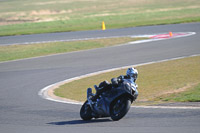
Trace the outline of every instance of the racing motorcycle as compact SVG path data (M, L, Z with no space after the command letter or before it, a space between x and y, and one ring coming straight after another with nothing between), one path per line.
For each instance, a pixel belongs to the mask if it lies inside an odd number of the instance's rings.
M84 120L92 120L90 119L95 118L112 117L110 118L114 121L117 121L124 117L127 113L129 110L132 103L136 98L137 96L135 92L137 92L137 90L136 86L133 85L128 82L125 81L122 83L117 87L113 87L109 90L104 92L100 95L94 101L90 98L96 95L92 93L92 89L90 88L87 89L87 99L80 109L80 117ZM96 90L101 89L95 85L94 87Z

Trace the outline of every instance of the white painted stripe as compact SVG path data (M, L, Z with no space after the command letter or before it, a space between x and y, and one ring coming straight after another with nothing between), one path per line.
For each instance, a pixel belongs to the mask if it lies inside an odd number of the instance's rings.
M141 108L154 109L200 109L200 107L196 107L184 106L179 106L181 107L177 106L130 106L133 108Z
M135 36L129 35L125 35L127 36L116 36L102 37L87 38L77 39L73 39L59 40L46 41L42 41L30 42L17 43L7 44L1 44L2 46L5 45L3 46L9 45L13 45L28 44L33 44L44 43L59 42L63 42L78 41L91 40L98 39L102 39L113 38L126 37L130 37L134 38ZM142 35L141 36L142 37L148 37L152 35L146 35L148 36ZM141 35L135 35L137 36L135 37L141 37L139 36Z
M77 80L88 77L93 76L100 74L109 72L119 70L124 69L135 66L134 67L146 65L155 63L159 63L169 61L180 59L182 59L188 57L200 56L200 54L195 54L197 55L183 56L175 58L168 59L157 61L150 62L146 63L139 64L126 66L117 68L110 69L96 72L83 75L68 79L65 80L48 86L39 91L38 95L45 99L56 102L71 104L83 105L83 102L73 101L69 99L65 99L65 100L57 98L55 99L48 95L48 91L51 90L54 86L58 86L71 82L75 80ZM163 106L132 106L135 108L151 108L170 109L200 109L200 107L179 107Z
M182 34L180 35L174 36L167 38L158 38L160 37L145 40L141 40L128 43L130 44L145 43L146 42L158 41L162 40L171 39L183 37L192 36L190 35L194 35L197 33L195 32L177 32L173 34ZM153 34L155 35L150 35L138 36L139 37L150 37L151 38L153 36L159 35L157 34ZM137 36L133 36L136 37L137 37Z
M48 86L39 91L38 95L47 100L48 100L56 102L64 103L71 104L75 104L82 105L83 103L82 102L74 101L73 101L69 99L64 100L52 98L52 97L48 95L48 91L53 87L58 85L59 84L63 82L63 81L56 83ZM69 80L71 80L70 78Z

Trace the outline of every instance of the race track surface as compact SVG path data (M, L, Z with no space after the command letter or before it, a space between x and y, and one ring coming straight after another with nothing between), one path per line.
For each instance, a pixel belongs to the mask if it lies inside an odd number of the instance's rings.
M175 32L196 32L196 34L188 37L171 39L145 43L104 48L56 55L8 62L0 63L0 132L5 133L24 133L47 132L52 133L59 132L76 133L74 132L88 133L92 132L99 133L109 132L110 133L135 132L162 133L160 132L192 133L196 133L200 131L200 109L162 109L140 108L131 108L127 115L122 120L115 122L112 121L108 118L94 120L90 122L85 122L80 119L79 115L80 105L75 105L52 102L44 99L38 96L38 92L43 88L51 84L70 78L93 72L130 65L179 57L200 54L200 23L193 23L189 24L179 24L141 27L109 30L103 31L88 31L64 33L57 33L38 35L32 35L1 37L0 40L4 40L3 44L12 44L30 42L37 42L42 40L39 36L45 36L46 40L44 41L59 40L64 40L56 37L63 35L65 40L70 39L81 39L91 37L101 37L116 36L133 35L150 34L165 33L170 31Z

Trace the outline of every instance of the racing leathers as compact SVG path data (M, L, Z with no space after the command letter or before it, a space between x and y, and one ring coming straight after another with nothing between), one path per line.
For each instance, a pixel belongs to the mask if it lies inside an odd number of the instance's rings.
M134 96L134 100L136 99L138 95L138 91L137 90L138 86L135 82L135 81L136 80L131 77L126 75L124 76L122 75L116 78L112 78L111 80L111 83L107 82L109 81L104 81L99 84L99 87L95 86L96 92L96 94L90 99L93 101L95 101L99 96L100 94L101 96L101 93L105 92L113 88L117 88L115 87L121 86L119 85L125 81L129 83L129 85L130 85L135 88Z

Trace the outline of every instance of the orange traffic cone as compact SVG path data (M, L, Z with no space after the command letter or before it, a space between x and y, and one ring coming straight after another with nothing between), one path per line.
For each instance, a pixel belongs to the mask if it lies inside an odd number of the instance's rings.
M169 32L169 36L172 37L173 36L172 32Z

